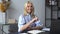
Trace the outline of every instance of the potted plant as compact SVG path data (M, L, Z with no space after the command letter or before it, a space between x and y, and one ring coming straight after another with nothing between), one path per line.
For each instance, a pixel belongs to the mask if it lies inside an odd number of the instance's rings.
M0 8L2 12L6 12L6 11L8 8L10 4L10 0L2 0L2 3L0 3L1 7L0 5L1 8Z

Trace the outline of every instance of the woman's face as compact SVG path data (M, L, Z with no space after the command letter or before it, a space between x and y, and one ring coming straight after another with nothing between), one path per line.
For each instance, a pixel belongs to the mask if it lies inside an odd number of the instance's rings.
M26 9L27 13L31 14L33 9L33 5L30 3L28 3L26 7Z

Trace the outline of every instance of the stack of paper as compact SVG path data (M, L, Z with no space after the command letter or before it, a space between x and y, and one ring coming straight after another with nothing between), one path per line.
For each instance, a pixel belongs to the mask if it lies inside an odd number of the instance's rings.
M46 31L38 30L30 30L32 31L28 31L28 33L35 34L41 33Z
M50 28L44 28L41 30L46 31L50 31Z

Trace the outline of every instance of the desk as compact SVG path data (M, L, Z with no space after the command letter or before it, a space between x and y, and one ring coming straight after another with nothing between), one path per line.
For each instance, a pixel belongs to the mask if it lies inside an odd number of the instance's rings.
M49 34L51 32L41 32L43 33L39 33L42 34Z
M35 34L33 33L44 34L49 34L50 32L50 28L44 28L41 30L33 30L25 32L26 33L30 34L32 33Z
M51 31L47 31L39 30L32 30L22 33L18 33L21 34L49 34L50 32Z

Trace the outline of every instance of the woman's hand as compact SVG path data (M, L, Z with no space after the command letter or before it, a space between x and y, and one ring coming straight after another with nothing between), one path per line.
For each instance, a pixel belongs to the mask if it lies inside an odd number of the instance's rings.
M36 16L31 20L34 22L38 21L38 18Z

